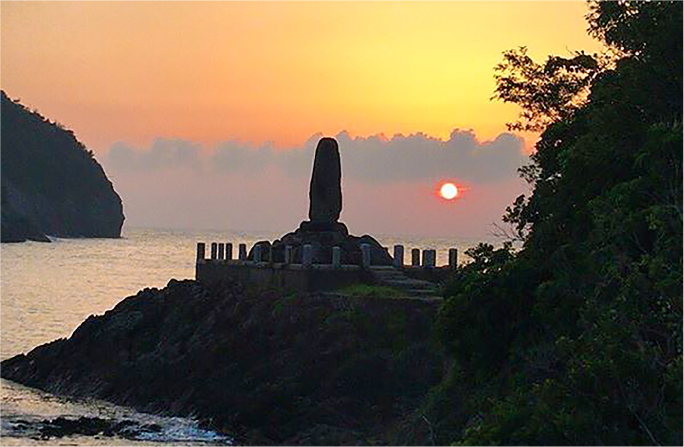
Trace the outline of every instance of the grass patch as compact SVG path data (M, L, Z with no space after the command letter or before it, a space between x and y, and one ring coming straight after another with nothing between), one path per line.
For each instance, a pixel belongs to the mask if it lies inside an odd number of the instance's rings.
M396 298L405 296L405 294L401 291L392 287L366 284L354 284L337 290L337 293L354 297L390 298Z

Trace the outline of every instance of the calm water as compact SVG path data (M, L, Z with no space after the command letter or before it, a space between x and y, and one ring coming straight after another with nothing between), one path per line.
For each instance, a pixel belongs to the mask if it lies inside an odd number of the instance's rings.
M122 239L59 239L50 244L31 242L1 245L0 307L0 358L5 359L61 337L68 337L90 314L102 314L124 298L146 287L164 287L170 279L188 279L194 277L195 246L197 241L246 242L249 246L259 240L276 238L284 233L248 233L224 231L201 231L125 229ZM176 443L189 444L229 444L229 440L199 429L193 421L180 418L162 418L138 413L98 401L74 400L57 397L2 380L0 389L1 417L0 432L2 445L42 444L47 445L150 445ZM137 440L88 437L74 437L41 441L32 438L31 434L17 429L16 420L37 421L48 418L82 415L121 419L133 419L145 423L156 422L164 428L160 434ZM379 236L378 241L388 247L400 242L405 245L408 259L411 248L437 248L437 265L447 264L449 247L458 247L461 263L464 257L460 254L477 241Z

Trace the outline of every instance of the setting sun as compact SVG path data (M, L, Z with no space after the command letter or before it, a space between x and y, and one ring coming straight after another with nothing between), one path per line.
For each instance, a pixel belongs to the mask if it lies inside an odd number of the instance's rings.
M458 196L459 192L458 188L452 183L447 183L443 184L440 190L440 195L444 198L448 200L454 199L454 198Z

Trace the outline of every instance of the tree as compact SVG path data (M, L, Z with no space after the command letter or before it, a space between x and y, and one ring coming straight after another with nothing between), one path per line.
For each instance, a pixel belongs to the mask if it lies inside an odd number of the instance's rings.
M504 52L504 61L496 67L496 98L518 104L523 112L513 129L544 129L529 166L520 173L533 187L532 194L519 197L507 211L504 219L514 225L525 242L517 255L493 257L494 251L478 250L475 263L459 268L440 313L438 328L439 336L457 359L459 373L468 387L491 390L467 403L482 416L468 426L461 442L483 444L670 444L682 441L682 2L589 2L589 32L607 45L610 55L590 56L580 52L570 59L551 57L542 65L529 58L525 48Z

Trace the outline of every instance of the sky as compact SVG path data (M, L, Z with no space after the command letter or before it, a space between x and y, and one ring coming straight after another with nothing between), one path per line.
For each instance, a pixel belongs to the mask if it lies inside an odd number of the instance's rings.
M517 177L517 168L526 164L537 135L508 133L505 124L516 118L517 106L491 100L495 86L493 68L502 58L503 51L525 45L538 61L550 54L570 56L574 50L598 51L601 47L586 34L585 2L3 2L0 6L0 84L9 96L73 130L80 141L93 151L123 200L127 226L201 228L287 232L307 218L309 178L315 144L321 136L337 137L341 149L344 204L341 218L355 234L413 235L472 238L489 236L508 204L529 188ZM458 199L448 202L434 193L443 181L453 181L462 189Z

